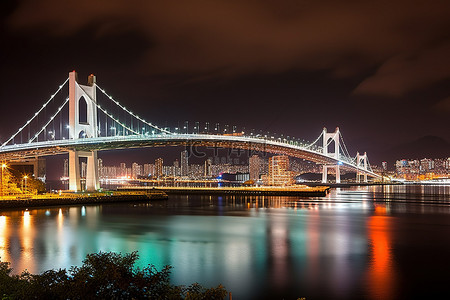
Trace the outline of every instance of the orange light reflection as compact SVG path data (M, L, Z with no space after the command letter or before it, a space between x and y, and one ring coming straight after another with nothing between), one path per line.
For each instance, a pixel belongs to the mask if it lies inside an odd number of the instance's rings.
M368 224L369 236L371 247L371 262L369 268L368 277L371 294L371 298L376 299L391 299L394 297L395 275L395 271L393 267L393 261L391 250L390 226L391 218L385 215L386 209L383 207L376 207L375 211L376 215L370 217Z

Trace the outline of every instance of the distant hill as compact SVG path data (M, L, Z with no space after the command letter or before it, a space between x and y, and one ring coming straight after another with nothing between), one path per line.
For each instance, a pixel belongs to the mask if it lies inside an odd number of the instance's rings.
M402 144L396 146L383 153L382 160L387 161L390 163L394 163L396 160L403 159L410 159L433 158L441 158L450 157L450 143L446 141L446 140L436 136L425 136L416 140Z

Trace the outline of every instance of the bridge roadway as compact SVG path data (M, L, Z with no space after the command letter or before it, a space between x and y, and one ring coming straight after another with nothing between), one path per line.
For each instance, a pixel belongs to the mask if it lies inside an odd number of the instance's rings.
M5 161L17 160L39 156L55 155L59 154L66 153L70 150L90 151L95 150L107 150L131 148L173 146L198 146L231 148L282 155L286 155L326 165L333 165L340 164L341 167L356 171L359 169L360 174L366 174L372 177L381 178L381 175L375 173L357 166L351 161L344 157L337 159L322 153L318 150L314 150L288 141L276 140L256 137L244 136L198 134L158 134L154 135L138 135L106 137L71 139L56 140L10 145L0 147L0 160Z

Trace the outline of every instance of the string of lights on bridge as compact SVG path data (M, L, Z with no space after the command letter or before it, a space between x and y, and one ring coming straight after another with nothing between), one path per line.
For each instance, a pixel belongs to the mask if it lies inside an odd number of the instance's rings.
M146 131L144 127L139 126L139 122L155 130L149 130L153 136L156 130L156 134L171 135L178 135L189 134L189 122L185 121L184 133L179 133L179 127L175 127L173 132L169 129L160 127L147 121L127 108L114 98L98 85L95 85L98 90L118 108L125 113L125 120L122 120L103 105L99 103L99 96L95 101L88 96L88 100L92 102L98 110L106 116L104 137L108 137L108 129L114 129L114 136L120 137L132 135L133 136L141 136L144 138L149 135L149 131ZM259 134L254 134L252 130L248 135L244 130L238 131L236 126L232 126L232 131L229 131L229 125L225 125L223 135L243 135L241 136L276 142L295 146L318 153L322 152L324 147L320 144L323 137L323 131L314 142L310 143L287 137L276 137L276 134L263 134L261 130ZM47 130L53 122L53 128L57 116L60 115L60 126L59 139L65 139L65 133L62 132L62 128L68 128L68 125L63 126L63 122L61 113L69 101L68 96L63 102L43 125L38 127L38 129L34 135L28 139L28 143L50 140L55 140L56 136L55 130L49 131L50 137L44 135L43 140L39 138L41 134ZM6 141L0 146L0 150L11 143L15 145L14 139L20 134L36 120L39 121L39 115L43 113L56 96L63 88L67 83L69 79L66 79L35 114ZM340 131L337 131L333 137L333 139L329 139L325 147L329 147L337 134L340 141L339 146L339 159L351 164L355 164L356 158L350 155ZM209 121L205 125L205 132L201 132L199 122L195 122L194 134L198 134L213 135L209 131ZM117 135L118 132L114 126L108 127L108 118L113 121L116 125L123 128L122 135ZM221 135L220 129L220 124L216 123L214 135ZM98 134L101 134L100 114L99 114ZM133 126L133 118L138 125L137 128ZM127 125L127 114L129 118L131 125ZM67 136L68 140L72 137Z

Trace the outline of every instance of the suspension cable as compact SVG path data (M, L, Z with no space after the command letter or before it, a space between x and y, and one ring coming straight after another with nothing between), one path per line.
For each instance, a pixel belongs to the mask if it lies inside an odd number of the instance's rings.
M67 78L62 85L60 85L56 92L53 94L51 96L47 102L33 115L31 119L30 119L15 133L5 142L0 146L0 148L3 148L5 146L12 140L28 125L35 119L38 115L53 99L64 86L67 82L68 82L69 78Z
M106 93L107 92L97 85L96 85L99 90L112 101L121 108L129 114L137 119L142 122L149 126L154 128L162 132L169 134L173 134L173 133L157 126L148 122L137 115L130 111L125 107L119 103L119 102L114 99L110 95Z
M93 100L89 95L86 94L86 96L88 96L88 99L99 109L103 112L114 121L121 125L121 126L129 131L134 133L138 135L139 135L139 132L137 132L130 128L124 124L123 124L113 116L110 114L103 108L94 101ZM107 133L107 128L106 130L106 135Z
M69 101L69 97L67 97L63 104L59 107L57 111L50 119L41 129L38 133L37 132L33 138L29 140L29 143L33 142L33 140L35 140L46 128L53 120L56 116L68 102ZM45 137L44 138L45 140Z
M319 140L323 135L323 131L322 131L318 138L313 142L310 144L304 147L305 148L307 149L311 147L318 141L319 141Z

